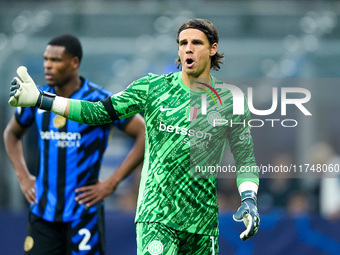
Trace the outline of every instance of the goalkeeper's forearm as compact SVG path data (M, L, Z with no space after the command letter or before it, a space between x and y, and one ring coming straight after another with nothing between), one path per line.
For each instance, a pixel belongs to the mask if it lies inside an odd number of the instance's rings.
M52 106L51 111L66 118L70 117L69 116L70 103L70 99L62 97L56 96L53 102ZM76 121L78 120L73 120Z
M53 102L52 106L51 111L68 119L75 121L79 123L91 125L100 125L114 121L107 112L102 102L92 102L81 100L77 100L56 96Z
M56 96L53 102L52 106L51 111L68 119L81 123L85 123L81 117L81 107L76 107L72 106L72 114L70 114L71 103L73 105L78 105L79 103L74 100L69 99L67 98ZM73 101L75 102L70 102Z

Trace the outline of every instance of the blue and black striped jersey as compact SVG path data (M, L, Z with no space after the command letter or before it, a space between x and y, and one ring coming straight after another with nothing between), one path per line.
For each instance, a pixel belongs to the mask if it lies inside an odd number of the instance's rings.
M75 200L75 189L82 186L96 183L98 179L101 162L105 150L108 144L108 140L112 126L113 125L91 126L68 120L51 112L44 111L35 107L16 108L15 117L18 123L24 127L28 127L35 122L39 131L38 139L40 154L39 170L36 181L36 193L37 203L31 206L32 213L48 221L57 221L66 222L74 220L78 218L85 213L91 213L97 210L96 205L86 209L84 205L79 205ZM73 94L70 98L91 101L98 101L106 98L112 95L112 93L91 82L82 78L83 84L81 88ZM112 123L116 127L123 130L131 119L123 119ZM38 87L42 90L55 93L53 87L46 85Z

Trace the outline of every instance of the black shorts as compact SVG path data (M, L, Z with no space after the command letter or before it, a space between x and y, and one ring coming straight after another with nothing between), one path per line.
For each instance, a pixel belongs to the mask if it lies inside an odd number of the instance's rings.
M93 254L100 255L105 254L105 241L104 218L103 210L99 210L98 212L86 215L72 222L48 222L41 218L36 216L30 212L28 217L27 234L24 245L25 254L30 255L47 255L51 254L56 255Z

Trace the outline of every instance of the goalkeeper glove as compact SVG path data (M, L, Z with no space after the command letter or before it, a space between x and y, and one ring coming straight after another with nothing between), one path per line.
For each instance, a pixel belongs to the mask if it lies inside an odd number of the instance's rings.
M257 199L256 194L254 191L248 190L250 191L245 191L241 193L241 205L233 216L233 219L238 222L243 222L247 229L240 234L240 238L244 241L248 239L257 233L260 223L260 219L257 207Z
M35 83L28 73L26 67L21 66L17 68L17 73L22 80L16 77L12 80L10 90L11 90L10 94L9 105L16 107L20 106L23 107L29 107L33 106L38 107L41 109L50 111L52 107L53 102L56 96L56 95L46 92L44 92L37 88Z

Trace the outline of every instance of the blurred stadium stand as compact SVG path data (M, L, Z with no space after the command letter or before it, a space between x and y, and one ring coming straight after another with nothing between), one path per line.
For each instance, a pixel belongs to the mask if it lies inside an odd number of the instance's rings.
M45 1L41 0L29 1L0 1L0 123L1 132L15 111L7 105L9 84L18 65L26 65L38 84L44 83L42 55L49 38L62 33L72 33L80 37L84 50L84 57L80 69L82 75L114 92L122 90L133 80L151 72L160 74L176 71L174 60L177 56L176 32L179 25L188 18L200 17L211 20L218 28L220 36L219 51L225 53L225 63L220 71L212 74L229 83L242 86L245 93L247 85L254 84L255 105L259 109L269 109L271 102L271 86L303 86L311 91L312 99L307 105L314 116L305 118L297 109L290 109L290 115L283 118L296 118L300 124L295 128L272 127L252 128L258 164L297 164L312 163L317 156L311 152L320 140L332 148L333 157L340 155L340 103L338 99L340 92L339 80L340 50L339 1L295 1L291 0L261 1L209 1L205 0L159 1L132 0L128 1ZM297 178L278 177L262 179L259 197L259 209L263 216L260 232L252 241L243 243L237 240L239 228L231 222L230 212L234 211L240 203L234 180L229 178L219 178L221 214L221 254L324 254L338 254L340 240L338 235L340 211L330 216L320 213L320 179L313 176L302 175ZM17 254L14 250L21 245L24 233L27 207L12 168L7 158L1 136L0 157L3 167L0 173L0 246L9 254ZM129 229L127 236L128 247L135 247L133 219L139 176L138 171L121 185L115 194L106 199L108 223L107 246L120 244L114 224L120 224L117 229L123 230L126 223ZM104 159L102 177L109 175L122 159L133 142L118 133L114 135ZM34 132L30 131L32 135L26 137L26 155L31 171L35 170L36 154L27 144L35 141ZM308 227L307 236L302 235L301 225ZM270 118L283 119L278 111ZM233 162L227 151L226 162ZM124 252L116 254L135 254Z

